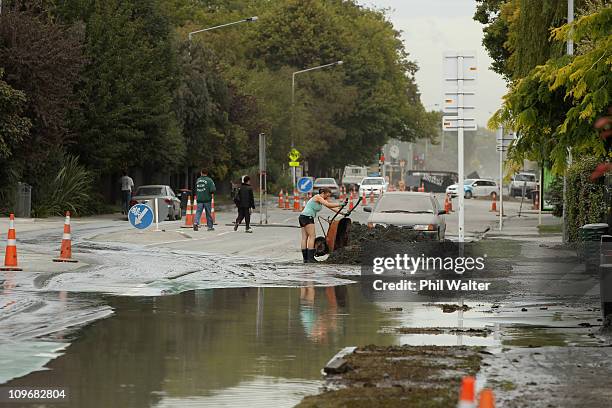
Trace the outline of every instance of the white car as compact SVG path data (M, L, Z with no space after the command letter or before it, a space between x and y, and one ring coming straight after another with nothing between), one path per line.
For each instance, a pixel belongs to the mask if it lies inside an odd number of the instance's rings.
M382 193L387 192L388 185L383 177L366 177L361 180L359 190L359 196L362 197L365 191L366 198L372 193L375 195L380 196Z
M464 179L464 197L468 199L475 197L484 197L488 196L493 197L494 193L499 198L499 188L495 181L486 179ZM446 188L446 193L451 195L452 197L456 197L458 195L457 188L457 184L452 184Z

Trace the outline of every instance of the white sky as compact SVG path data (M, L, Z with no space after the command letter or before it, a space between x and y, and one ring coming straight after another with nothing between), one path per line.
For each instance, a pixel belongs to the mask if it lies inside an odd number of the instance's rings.
M442 93L442 55L444 51L472 50L477 52L478 74L475 117L480 125L485 125L492 112L498 109L501 103L501 97L506 93L506 85L501 76L489 70L491 60L482 44L482 25L472 19L476 5L475 0L360 0L361 4L378 8L390 8L388 15L396 29L402 31L402 38L411 60L417 61L419 68L416 78L421 94L422 101L427 110L441 109ZM433 104L440 104L439 108Z

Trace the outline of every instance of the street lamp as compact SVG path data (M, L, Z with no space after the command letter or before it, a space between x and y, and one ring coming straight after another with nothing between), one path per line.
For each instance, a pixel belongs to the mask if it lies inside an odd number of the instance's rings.
M190 44L194 34L210 31L217 29L226 27L242 23L256 22L259 18L257 16L253 16L241 20L229 23L219 25L207 28L189 32L188 37ZM185 168L185 185L188 185L189 173L187 165ZM189 47L189 55L191 55L191 47Z
M296 71L292 73L292 88L291 111L291 148L294 149L294 119L295 97L295 79L296 75L312 71L343 64L342 60L334 62L302 70ZM296 186L296 171L295 167L292 167L293 171L292 170L293 185Z
M250 17L237 21L233 22L215 26L190 32L188 36L190 41L191 41L193 35L199 33L209 31L216 29L234 25L242 23L252 22L256 22L258 19L257 15L252 17Z

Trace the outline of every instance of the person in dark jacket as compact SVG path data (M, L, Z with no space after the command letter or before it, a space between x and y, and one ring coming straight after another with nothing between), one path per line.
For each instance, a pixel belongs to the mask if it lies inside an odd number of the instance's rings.
M242 182L234 199L236 205L238 210L238 216L235 222L234 231L236 231L244 218L246 227L246 233L252 233L252 229L250 227L250 222L251 210L255 208L254 196L252 187L250 185L250 177L246 175L242 177Z

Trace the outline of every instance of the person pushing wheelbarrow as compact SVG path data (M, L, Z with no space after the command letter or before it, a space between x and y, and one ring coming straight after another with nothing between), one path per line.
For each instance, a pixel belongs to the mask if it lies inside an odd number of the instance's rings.
M340 211L346 205L339 203L333 203L327 200L333 195L329 188L321 188L318 194L314 195L307 203L304 209L300 214L298 219L301 230L301 247L304 263L313 263L317 262L315 258L315 240L316 236L315 223L315 218L322 208L326 207L335 212L342 214Z

